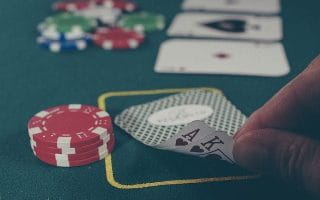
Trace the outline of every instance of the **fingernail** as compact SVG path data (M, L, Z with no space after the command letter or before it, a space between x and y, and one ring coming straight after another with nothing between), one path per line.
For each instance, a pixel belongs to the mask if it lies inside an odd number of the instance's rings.
M247 169L254 171L263 171L267 170L268 166L266 165L268 160L268 152L266 148L262 145L250 139L244 139L240 137L235 142L234 148L233 151L233 155L237 163L241 166Z

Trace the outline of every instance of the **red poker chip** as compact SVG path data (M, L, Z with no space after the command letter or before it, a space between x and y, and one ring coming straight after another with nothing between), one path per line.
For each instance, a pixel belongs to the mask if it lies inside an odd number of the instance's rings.
M62 148L78 147L92 144L102 139L113 132L111 119L108 113L96 107L92 106L77 104L71 104L69 105L64 105L46 109L38 113L29 120L28 125L28 130L30 138L37 143L41 143L51 147Z
M99 157L107 152L107 153L111 153L113 146L114 142L114 138L110 138L110 140L106 143L103 144L97 148L91 150L87 152L74 154L59 154L49 153L42 151L43 150L37 147L32 147L33 150L36 155L41 157L50 159L51 160L66 160L71 161L82 160L90 158L95 156L99 156Z
M37 158L42 161L50 165L52 165L62 167L73 167L87 165L103 159L104 157L108 155L109 154L106 154L101 157L97 156L94 156L86 159L80 160L71 160L73 161L61 160L51 159L41 156L43 155L38 155Z
M62 1L54 3L52 7L54 9L52 10L61 11L72 11L81 10L89 8L93 6L95 6L96 2L95 0L71 0L67 1Z
M116 8L120 10L130 12L135 11L138 7L138 5L134 2L126 0L102 0L102 4L107 7L110 8Z
M92 144L84 146L72 148L65 147L59 148L49 147L45 144L40 143L38 142L30 141L32 147L34 147L40 151L43 152L53 154L79 154L88 152L98 148L99 147L105 143L110 140L114 140L114 136L113 133L109 135L107 135L109 136Z
M87 9L93 7L102 5L109 8L116 8L120 10L130 12L135 11L138 7L138 5L134 2L126 0L69 0L65 1L60 1L53 4L52 9L58 11L74 11Z
M94 34L93 36L93 40L95 44L107 50L116 49L132 49L136 48L141 45L141 44L144 40L144 35L135 31L117 27L112 27L114 28L98 28Z
M63 159L56 157L48 157L41 154L37 155L34 151L34 153L38 159L48 164L61 167L70 167L81 166L93 163L94 162L104 159L107 155L108 156L113 149L115 141L114 139L113 142L110 146L111 151L110 152L106 151L103 153L99 155L95 155L91 157L89 157L85 159L72 160L66 159L63 158Z
M73 11L82 10L94 7L103 4L104 0L69 0L65 1L60 1L53 4L52 9L58 11Z

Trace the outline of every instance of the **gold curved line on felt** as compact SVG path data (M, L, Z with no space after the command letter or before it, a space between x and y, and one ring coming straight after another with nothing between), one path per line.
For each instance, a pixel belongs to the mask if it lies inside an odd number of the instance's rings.
M223 94L221 90L215 88L203 87L199 87L197 88L180 88L166 89L146 90L129 91L113 92L108 92L101 94L98 98L98 105L100 109L106 110L106 104L105 102L108 98L113 97L129 96L146 95L168 94L187 91L193 89L200 89L207 90L212 92L216 92L222 94Z
M116 181L114 177L114 174L112 164L112 158L110 154L109 156L105 158L106 170L106 177L108 182L114 187L120 189L141 189L145 188L161 186L174 185L191 184L195 184L213 182L237 181L255 179L260 177L260 175L256 175L234 176L218 177L204 178L188 179L174 180L160 181L145 183L141 183L129 185L127 184L122 184Z
M208 178L185 179L177 180L159 181L147 183L141 183L129 185L125 184L122 184L118 182L114 179L114 175L112 167L112 160L111 155L105 158L106 170L106 174L108 182L114 187L120 189L128 190L129 189L139 189L153 187L169 185L175 185L192 184L201 183L216 182L237 181L247 180L259 178L261 176L259 175L235 176L216 177Z
M260 175L255 175L233 176L218 177L187 179L175 180L159 181L146 183L128 184L121 184L115 180L112 162L112 154L111 154L105 158L106 179L113 187L126 190L129 189L139 189L152 187L172 185L193 184L205 183L212 182L238 181L246 180L255 179L260 177ZM168 94L182 92L193 89L200 89L207 90L213 92L217 92L223 94L221 90L214 88L204 87L199 88L180 88L168 89L146 90L130 91L114 92L110 92L104 93L98 97L98 105L100 109L106 110L106 101L108 98L115 97L128 96L145 95Z

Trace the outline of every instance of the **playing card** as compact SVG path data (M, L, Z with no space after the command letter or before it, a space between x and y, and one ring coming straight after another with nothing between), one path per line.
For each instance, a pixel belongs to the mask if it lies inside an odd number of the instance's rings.
M202 121L196 120L187 125L179 132L167 140L153 147L161 149L174 151L175 152L193 155L201 157L205 157L214 155L218 159L227 161L233 163L234 161L232 154L233 142L233 138L225 132L221 131L216 131L212 128Z
M185 126L184 126L182 130L175 134L167 140L155 146L156 148L169 150L169 149L173 151L185 153L188 153L188 146L189 148L191 143L191 146L193 142L196 142L210 134L211 134L212 130L209 126L202 121L198 120L196 120Z
M173 95L141 105L136 105L126 109L115 117L115 124L139 141L149 146L156 148L168 150L195 155L187 152L189 145L202 139L213 133L222 132L226 137L234 134L244 123L246 118L231 102L227 100L225 96L217 92L213 92L201 89L197 89L186 92ZM184 140L179 140L179 138L184 138ZM187 144L184 142L188 140ZM214 154L214 152L209 153Z
M276 14L280 12L280 4L279 0L268 0L264 1L260 0L185 0L182 5L182 9L187 10L196 10L213 11L217 11L237 13L245 13L266 14Z
M167 32L169 36L208 38L242 39L248 40L271 41L277 41L282 39L282 22L280 17L274 16L264 17L266 16L240 15L214 14L190 12L186 13L178 14L174 19Z
M261 43L238 41L205 40L196 39L172 39L162 43L159 51L155 66L155 71L165 73L186 73L209 74L245 75L275 77L286 75L290 70L285 51L281 43Z
M193 143L190 145L188 145L186 154L189 154L198 156L202 157L215 156L215 158L227 161L233 163L234 163L234 160L232 152L233 146L233 140L232 136L226 134L225 132L221 131L216 131L213 129L211 129L211 133L206 136Z

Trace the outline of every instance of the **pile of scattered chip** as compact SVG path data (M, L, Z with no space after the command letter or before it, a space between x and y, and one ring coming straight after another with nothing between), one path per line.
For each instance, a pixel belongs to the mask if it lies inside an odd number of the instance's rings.
M47 18L42 22L38 26L39 35L36 42L41 46L53 52L84 50L92 43L106 50L121 49L137 49L145 40L145 33L154 31L163 30L165 26L165 19L163 15L144 11L137 11L138 5L130 0L68 0L54 3L52 7L57 13Z
M111 153L115 144L115 138L113 132L111 119L108 113L95 107L86 105L76 104L70 104L49 108L39 112L28 121L28 129L31 147L35 156L42 161L48 164L61 167L70 167L86 165L102 159Z

